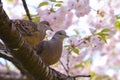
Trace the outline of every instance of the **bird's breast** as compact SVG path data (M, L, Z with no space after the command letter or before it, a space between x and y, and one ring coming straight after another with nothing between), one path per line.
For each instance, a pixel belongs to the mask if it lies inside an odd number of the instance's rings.
M44 62L50 65L54 64L59 61L60 58L62 53L62 44L56 43L55 43L50 46L52 47L48 47L50 48L46 50L50 50L46 53L46 55L43 54L46 59L43 59L46 61Z
M43 34L40 35L39 33L35 32L31 35L23 35L23 37L30 45L34 46L38 45L38 44L41 40L42 42L43 36L40 36Z

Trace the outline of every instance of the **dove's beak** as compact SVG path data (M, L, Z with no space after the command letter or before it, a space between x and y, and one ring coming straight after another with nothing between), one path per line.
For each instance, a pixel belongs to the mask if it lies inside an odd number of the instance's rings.
M68 37L70 36L66 35L67 38L70 38Z
M51 28L50 29L51 31L55 31Z

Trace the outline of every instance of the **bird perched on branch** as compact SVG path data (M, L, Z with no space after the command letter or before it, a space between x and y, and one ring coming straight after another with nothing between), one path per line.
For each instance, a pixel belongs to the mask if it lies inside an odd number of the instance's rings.
M38 24L31 21L23 20L12 20L12 23L13 27L17 27L16 28L20 33L21 35L22 33L22 36L30 45L35 46L41 41L45 38L46 32L46 30L52 30L52 29L47 21L43 21Z
M61 31L56 32L52 38L51 40L47 41L41 41L36 47L37 54L40 56L43 61L44 62L48 65L51 65L57 62L57 60L58 62L61 56L62 52L62 50L63 42L64 38L69 37L65 34L67 33L63 30L59 30Z

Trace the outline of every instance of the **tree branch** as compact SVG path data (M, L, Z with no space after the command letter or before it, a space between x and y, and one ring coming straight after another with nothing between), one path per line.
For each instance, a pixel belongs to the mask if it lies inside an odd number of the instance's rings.
M4 58L5 59L13 63L20 71L22 76L23 75L23 76L27 76L27 80L34 80L33 77L24 68L21 63L16 59L15 58L7 55L6 55L6 53L4 53L4 52L2 53L2 52L0 52L0 57ZM4 53L4 54L3 54Z
M26 0L22 0L23 5L27 15L30 21L31 20L33 19L31 18L29 10L26 3Z
M91 75L77 75L72 77L75 77L73 78L84 77L91 77Z

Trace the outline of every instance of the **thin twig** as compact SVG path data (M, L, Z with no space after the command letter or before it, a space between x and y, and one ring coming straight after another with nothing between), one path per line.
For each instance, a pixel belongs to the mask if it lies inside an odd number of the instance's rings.
M91 77L91 75L77 75L72 77L75 77L73 78L84 77Z
M62 62L61 60L60 62L67 74L68 71Z
M23 5L27 15L30 21L31 19L32 21L31 15L30 17L30 13L25 0L22 0Z
M70 68L69 65L70 59L69 61L70 57L70 54L72 50L70 50L69 52L68 50L67 59L67 65L66 63L67 68L67 72L68 76L70 75L69 72Z

